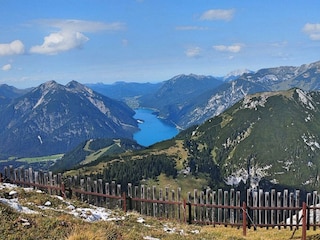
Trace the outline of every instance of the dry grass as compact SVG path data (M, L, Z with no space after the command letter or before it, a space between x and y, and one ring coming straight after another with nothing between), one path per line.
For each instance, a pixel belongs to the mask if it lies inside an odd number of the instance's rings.
M116 240L118 239L122 239L122 237L120 231L111 223L107 223L105 224L96 224L75 226L71 233L70 234L66 239L67 240L99 240L112 239Z
M23 205L38 211L40 214L27 214L19 213L4 204L0 203L0 239L32 240L36 239L83 240L98 240L102 239L119 240L140 240L147 237L164 240L203 240L207 239L232 240L281 240L290 239L293 233L293 229L272 229L258 228L256 231L252 228L247 230L246 236L243 236L242 229L220 226L208 226L190 225L176 221L162 220L149 217L144 217L134 212L127 214L120 211L125 220L111 221L101 221L93 223L87 222L60 210L65 208L66 203L53 196L49 196L43 193L25 192L20 189L18 194L19 202ZM46 210L39 210L36 205L42 205L48 200L52 202L52 206L60 211ZM315 231L311 230L307 232L308 239L320 239L320 228ZM301 239L301 227L295 233L293 239ZM71 202L75 206L85 205L86 204L75 201ZM28 226L23 225L24 220L29 222ZM144 220L142 223L137 221L139 218ZM0 192L0 198L6 194Z

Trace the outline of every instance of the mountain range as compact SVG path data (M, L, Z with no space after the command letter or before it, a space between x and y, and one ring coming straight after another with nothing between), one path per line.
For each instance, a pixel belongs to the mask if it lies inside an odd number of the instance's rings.
M122 138L133 139L133 133L139 130L136 121L133 117L134 113L133 109L139 107L151 108L164 120L174 124L182 130L204 123L208 119L218 116L242 99L251 94L284 90L296 87L304 91L316 90L320 89L320 61L296 67L288 66L262 69L256 72L246 70L233 73L223 78L190 74L186 75L182 74L165 81L157 83L131 83L119 82L112 84L92 84L88 87L73 81L64 86L52 81L47 82L35 88L21 90L4 84L0 86L0 153L1 158L16 156L35 156L68 152L81 143L90 139L102 138L115 139Z
M98 85L90 85L94 90L103 94L109 94L102 89L108 88L108 92L121 92L121 94L112 96L119 100L125 100L127 104L135 107L150 108L155 110L160 118L172 123L181 129L185 129L191 126L202 123L207 119L211 117L216 116L230 107L247 95L259 92L286 90L295 87L297 87L307 91L320 89L320 61L309 64L305 64L297 67L289 66L285 66L261 69L256 72L246 70L233 72L229 74L224 78L220 78L209 76L201 76L192 74L188 75L179 75L157 84L143 83L134 83L137 88L135 93L132 92L133 83L121 83L110 85L96 84Z
M119 137L132 139L134 132L138 131L137 123L133 116L135 112L124 103L104 96L93 91L87 87L73 80L65 86L59 84L54 81L49 81L37 87L18 97L12 99L8 105L1 107L0 130L0 149L1 157L37 156L41 156L59 153L64 153L76 147L79 143L92 138L117 138Z
M135 168L139 161L143 161L149 172L155 175L148 175L150 179L156 179L156 183L162 185L161 181L169 182L160 176L162 172L171 177L177 185L193 188L192 183L200 184L204 188L209 187L213 188L230 186L234 187L245 186L255 189L258 187L269 188L276 185L302 189L315 189L319 188L320 146L320 92L316 91L308 92L298 88L294 88L286 91L265 92L248 95L219 115L209 119L202 124L194 126L182 131L173 139L161 142L151 146L144 150L110 156L103 156L79 167L75 172L82 175L96 175L122 183L135 182L138 174L140 183L148 184L143 174L139 175L139 169L135 170L133 175L123 174L126 170ZM161 160L167 161L167 165L161 165ZM152 163L150 167L147 162ZM167 170L170 164L171 169Z

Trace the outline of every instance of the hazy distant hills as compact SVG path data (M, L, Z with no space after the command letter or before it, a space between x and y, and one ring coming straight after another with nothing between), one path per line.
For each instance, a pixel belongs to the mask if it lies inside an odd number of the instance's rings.
M110 177L118 182L128 182L136 180L136 176L125 175L125 179L116 173L137 165L137 161L143 160L152 162L156 159L174 162L170 166L174 166L178 175L172 175L183 186L190 184L191 176L196 177L203 184L214 188L225 185L237 186L242 183L254 188L263 183L263 187L267 187L271 184L279 184L283 186L310 189L319 188L320 146L320 91L308 92L295 88L287 91L268 92L258 93L246 96L240 101L217 116L209 119L199 126L195 126L181 132L173 139L156 144L144 150L111 157L100 157L96 162L97 168L94 161L82 167L83 174L90 175L100 169L99 176ZM155 174L167 173L165 167L158 166ZM149 177L157 180L159 175Z
M139 104L139 99L143 96L149 96L149 95L153 96L160 87L164 84L163 82L159 83L145 83L125 82L115 82L117 83L109 84L98 83L96 84L85 84L90 88L95 91L109 97L110 98L119 100L125 102L133 108L139 107L140 103Z
M199 97L210 89L214 89L223 84L223 82L211 76L202 76L192 74L188 75L179 75L169 80L163 82L163 84L154 94L150 94L143 96L139 98L141 106L154 109L159 112L160 117L176 124L179 125L181 116L180 115L183 110L187 108L191 104L197 101Z
M73 81L64 86L59 84L54 81L49 81L33 89L20 97L16 98L4 108L0 111L0 152L2 156L39 156L58 153L65 153L84 141L93 138L116 138L120 137L132 139L133 133L138 130L136 121L133 117L134 111L121 101L114 100L93 91L85 86Z
M118 92L121 85L121 97L113 95L116 99L126 99L126 103L131 102L130 106L139 107L145 107L155 109L161 118L173 123L183 129L185 129L193 125L202 123L207 119L223 112L245 96L249 94L266 91L270 91L287 90L291 88L296 87L306 90L316 90L320 89L320 61L313 63L303 65L298 67L286 66L262 69L256 72L248 71L250 70L237 71L229 74L224 78L217 78L209 76L201 76L192 74L188 75L179 75L161 83L157 84L135 84L137 91L135 94L131 89L135 86L128 83L124 83L113 85L90 85L95 88L97 92L100 88L108 86L109 92Z
M32 90L30 89L18 89L12 86L10 86L6 84L1 84L0 87L0 109L8 104L14 99L18 97L23 95L28 92Z

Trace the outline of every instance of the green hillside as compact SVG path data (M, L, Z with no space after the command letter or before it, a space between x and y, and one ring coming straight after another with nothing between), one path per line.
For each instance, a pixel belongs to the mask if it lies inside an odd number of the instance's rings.
M252 185L263 178L275 183L298 187L318 187L319 150L319 137L320 125L319 106L320 94L316 92L307 94L299 89L293 89L289 91L257 94L247 97L219 116L209 120L185 136L190 149L204 155L213 161L203 161L203 156L195 162L201 170L208 169L209 164L220 169L222 177L231 184L238 184L240 179L246 180L250 179Z
M261 93L247 96L228 110L216 117L210 119L201 125L192 127L182 132L174 139L162 142L140 151L127 152L112 156L101 156L87 164L79 166L73 173L86 175L95 174L107 180L115 180L122 183L131 182L137 183L143 181L147 184L151 182L161 185L161 181L168 183L170 178L175 184L186 185L191 182L195 183L197 179L201 179L201 187L209 186L213 188L231 186L235 187L243 185L254 188L262 184L266 185L277 184L289 187L305 189L318 189L318 184L320 160L319 156L320 146L320 114L319 110L320 98L320 92L305 92L299 89L292 89L288 91ZM190 188L194 187L191 183Z
M140 150L144 148L138 144L134 141L129 139L91 139L80 144L74 149L67 153L51 167L51 171L63 171L74 168L76 166L81 165L85 165L90 163L98 158L102 158L115 155L129 151Z

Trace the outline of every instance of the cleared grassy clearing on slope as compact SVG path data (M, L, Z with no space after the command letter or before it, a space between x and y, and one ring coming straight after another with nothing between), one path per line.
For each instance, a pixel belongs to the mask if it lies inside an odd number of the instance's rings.
M64 155L62 154L55 154L57 155L53 155L38 157L34 157L30 158L26 157L27 158L22 158L16 159L16 161L29 163L30 165L30 163L43 162L50 161L54 161L62 157Z

